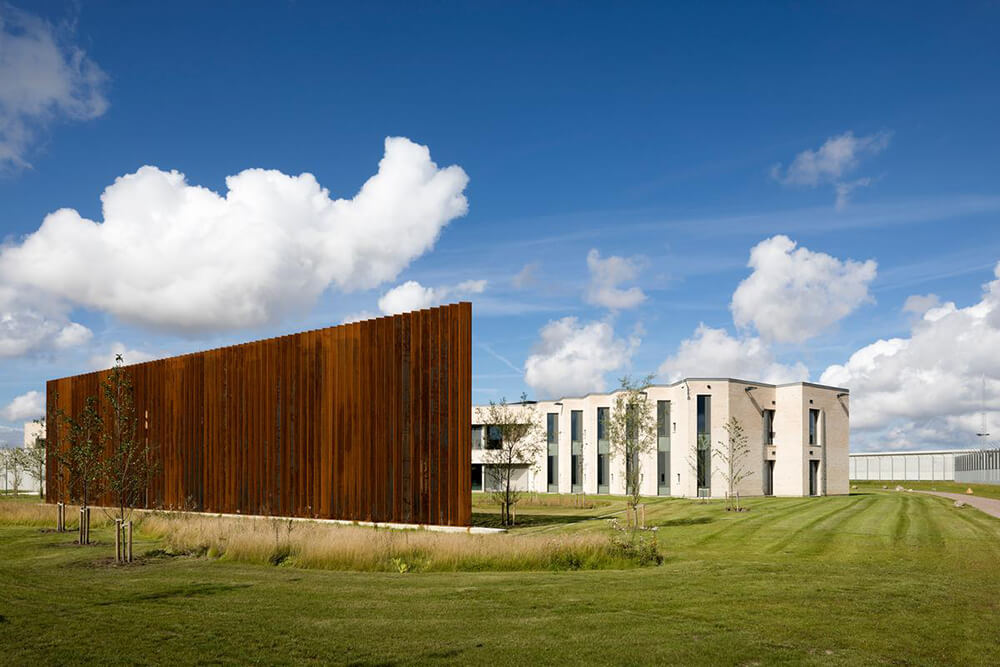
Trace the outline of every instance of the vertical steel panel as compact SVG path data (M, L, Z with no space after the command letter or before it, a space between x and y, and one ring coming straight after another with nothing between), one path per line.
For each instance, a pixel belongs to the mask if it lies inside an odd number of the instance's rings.
M363 520L468 525L471 517L471 303L457 304L127 366L133 381L139 437L148 438L158 468L148 487L147 504L152 507ZM78 415L89 395L98 396L103 417L108 409L99 392L107 370L47 382L47 412L50 452L60 451L67 444L54 416L57 408ZM56 488L56 465L46 467L49 487ZM60 500L57 494L49 494L49 503Z

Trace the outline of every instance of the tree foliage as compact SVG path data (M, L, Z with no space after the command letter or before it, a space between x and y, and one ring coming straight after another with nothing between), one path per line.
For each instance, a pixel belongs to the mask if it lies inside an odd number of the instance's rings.
M524 491L516 487L513 478L515 471L526 466L534 466L543 446L544 431L533 408L528 404L526 395L522 395L520 403L508 404L504 398L499 403L491 402L482 418L488 433L491 427L499 438L499 447L488 447L483 450L483 458L489 478L492 496L501 507L501 521L503 525L513 525L513 509L521 498Z
M718 441L714 454L721 463L721 472L727 484L726 508L741 511L739 489L740 483L754 474L748 464L751 451L748 437L745 433L741 422L735 417L731 417L724 425L727 435L727 439Z
M611 412L608 427L609 448L612 454L625 465L626 492L629 504L633 509L639 504L642 475L641 465L644 458L656 449L656 415L646 391L652 382L653 374L641 378L633 379L629 375L620 379L620 389L616 392L614 406Z
M124 366L123 357L119 354L113 367L102 385L103 396L108 410L108 420L104 434L105 455L102 464L102 471L107 490L111 494L120 519L126 521L134 508L146 504L146 495L150 479L156 470L148 438L139 435L138 420L134 403L134 394L131 376Z
M102 462L102 453L104 422L99 411L97 397L89 396L85 400L83 409L76 415L69 415L60 409L55 410L56 428L59 434L58 441L60 445L59 450L52 452L52 456L58 467L57 476L57 495L61 501L66 494L72 500L79 502L83 507L88 507L92 498L100 494L103 489L104 473Z
M45 433L45 419L35 420L35 423L40 425L41 429L32 443L27 444L24 450L26 469L28 473L38 484L39 497L44 498L45 467L46 463L46 440L42 433Z
M16 496L19 492L25 470L28 462L23 449L17 448L7 448L6 446L0 449L0 466L4 471L4 479L6 490L12 493Z

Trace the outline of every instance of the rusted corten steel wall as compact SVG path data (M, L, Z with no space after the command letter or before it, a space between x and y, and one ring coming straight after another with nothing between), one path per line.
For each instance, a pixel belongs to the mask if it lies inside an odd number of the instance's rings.
M217 512L468 526L471 510L471 303L462 303L127 366L133 381L140 436L148 438L160 467L148 490L146 506ZM47 382L48 424L56 424L55 408L78 415L87 396L100 395L100 384L108 370ZM60 450L61 428L50 428L49 452ZM50 488L55 488L55 465L48 465Z

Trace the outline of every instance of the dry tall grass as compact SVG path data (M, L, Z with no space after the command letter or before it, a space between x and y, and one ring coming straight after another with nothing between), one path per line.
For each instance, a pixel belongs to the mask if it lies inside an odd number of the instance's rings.
M19 500L0 500L0 523L11 525L25 525L56 528L57 505L21 499ZM78 524L79 514L79 506L66 505L66 521L68 529L75 530ZM92 508L91 515L91 529L99 528L109 524L110 520L97 508Z
M611 505L611 501L581 494L555 494L530 492L523 494L517 506L522 509L566 508L589 509ZM473 493L473 505L479 507L500 507L490 492Z
M391 530L272 519L226 518L170 513L155 513L144 516L140 529L145 534L163 540L170 552L189 553L248 563L293 565L310 568L362 571L504 571L626 568L638 565L637 560L623 553L605 536L593 534L551 537L443 533L421 530Z

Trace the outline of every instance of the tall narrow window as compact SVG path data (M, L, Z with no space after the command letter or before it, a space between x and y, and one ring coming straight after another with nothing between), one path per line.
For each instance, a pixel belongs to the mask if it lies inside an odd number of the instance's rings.
M479 491L483 490L483 464L472 464L471 471L471 475L472 491Z
M559 418L558 413L547 413L547 490L550 492L558 492L558 440Z
M817 409L809 409L809 445L818 445L818 424L820 411Z
M571 488L572 492L577 493L582 492L583 464L583 412L579 410L573 410L571 413Z
M670 495L670 431L671 405L670 401L657 401L657 469L658 495Z
M598 493L604 494L609 493L609 455L610 445L608 436L609 418L610 409L607 407L599 407L597 410L597 421L598 459L597 463Z
M763 412L763 428L764 442L766 445L770 445L774 444L774 421L775 411L772 409L765 409Z
M472 425L472 450L479 450L483 448L483 425Z
M697 475L698 496L706 497L711 495L711 395L697 395Z

